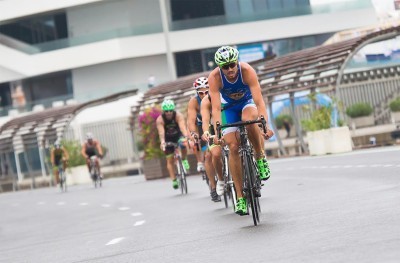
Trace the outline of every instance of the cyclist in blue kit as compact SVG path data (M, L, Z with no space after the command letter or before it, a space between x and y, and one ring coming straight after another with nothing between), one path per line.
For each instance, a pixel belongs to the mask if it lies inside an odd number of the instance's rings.
M212 107L212 116L214 124L219 121L222 125L242 121L246 121L255 120L262 116L268 121L268 117L265 104L256 72L248 63L238 61L239 53L237 49L229 46L221 46L215 54L215 61L218 67L213 70L208 77ZM234 212L240 215L248 214L246 200L243 196L242 189L243 180L242 166L238 150L239 142L238 128L234 127L222 129L223 139L228 146L230 151L229 166L234 181L237 194L237 204ZM259 174L261 180L268 180L270 176L270 169L264 151L264 144L260 137L260 133L266 140L273 136L272 130L268 128L266 133L262 132L256 123L247 127L249 138L254 148Z

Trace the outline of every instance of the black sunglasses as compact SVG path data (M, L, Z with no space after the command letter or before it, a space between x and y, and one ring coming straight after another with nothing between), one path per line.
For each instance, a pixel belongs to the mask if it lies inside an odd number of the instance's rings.
M166 113L173 112L173 110L165 110L167 111L163 111Z
M198 91L196 92L200 95L206 95L210 92L208 91Z
M236 67L237 65L237 63L235 62L221 66L222 69L227 70L230 68L232 69Z

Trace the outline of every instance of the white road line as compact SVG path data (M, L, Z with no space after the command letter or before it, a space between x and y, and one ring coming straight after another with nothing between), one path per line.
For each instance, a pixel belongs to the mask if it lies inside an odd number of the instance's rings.
M340 168L342 166L336 165L332 165L334 166L330 166L330 168Z
M116 244L120 242L124 239L126 238L124 237L121 237L113 239L106 244L106 246L111 245L112 245Z
M374 165L370 165L370 167L380 167L382 165L380 164L372 164Z
M65 205L65 202L58 202L57 205L61 205L59 206L64 205Z
M85 202L78 204L82 206L87 206L89 204Z
M136 216L140 216L143 214L139 212L135 212L137 213L131 213L131 216L136 217Z
M101 206L105 208L107 208L111 206L108 204L102 204Z
M139 221L135 222L134 226L139 226L144 224L145 222L145 220L141 220L143 221Z
M366 165L356 165L357 168L361 168L366 167Z
M125 211L131 209L128 207L122 207L118 208L120 211Z
M36 204L38 205L44 205L46 203L42 201L41 201Z
M351 165L347 165L343 166L343 168L350 168L354 166Z
M394 165L391 164L387 164L387 165L382 166L384 167L390 167Z

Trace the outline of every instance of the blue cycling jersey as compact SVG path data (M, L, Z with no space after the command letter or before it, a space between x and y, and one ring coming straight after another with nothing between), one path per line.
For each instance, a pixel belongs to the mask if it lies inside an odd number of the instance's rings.
M221 78L222 80L222 87L220 90L222 97L227 103L227 104L238 103L243 102L252 98L251 92L249 86L243 82L243 78L242 76L240 63L238 63L238 69L237 78L233 83L228 81L223 73L221 69L219 69Z

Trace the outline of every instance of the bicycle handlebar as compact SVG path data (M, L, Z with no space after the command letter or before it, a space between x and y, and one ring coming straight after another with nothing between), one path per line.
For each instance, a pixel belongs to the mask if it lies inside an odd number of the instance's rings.
M221 139L221 130L222 128L235 127L245 126L258 123L262 125L263 131L265 133L267 133L266 122L264 116L262 116L261 115L260 120L246 121L241 121L229 124L221 125L218 120L216 123L216 127L218 139Z

